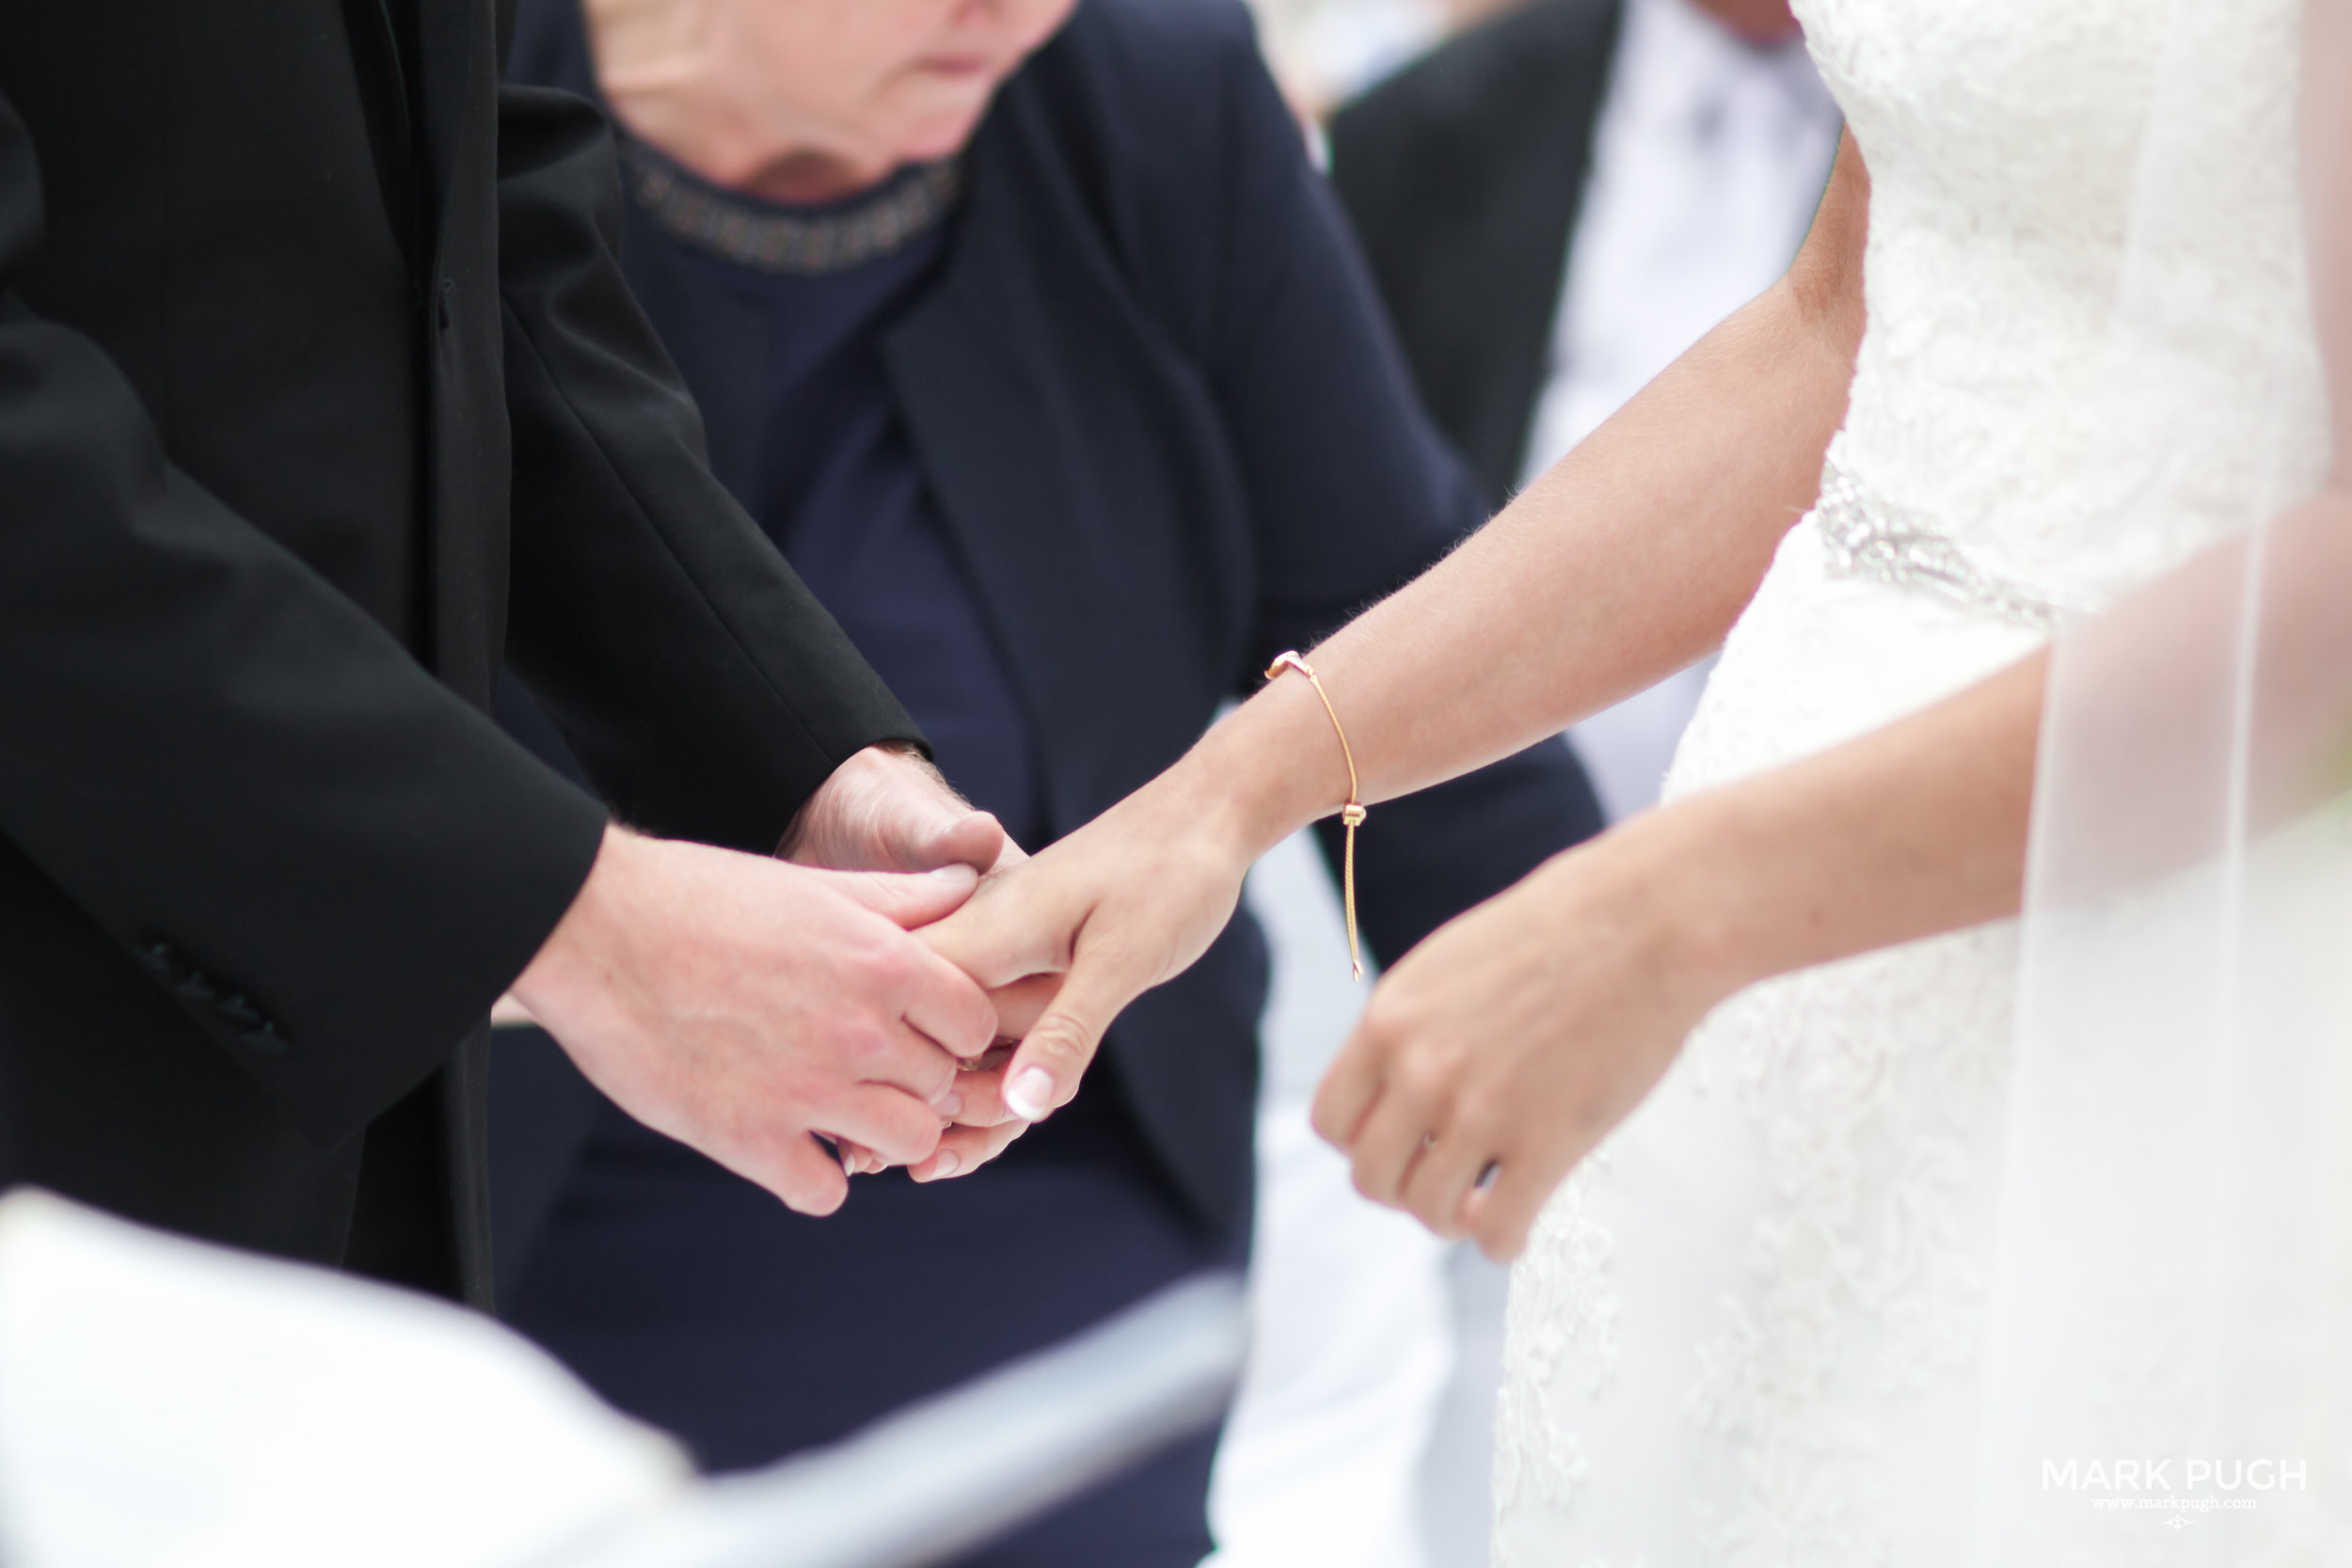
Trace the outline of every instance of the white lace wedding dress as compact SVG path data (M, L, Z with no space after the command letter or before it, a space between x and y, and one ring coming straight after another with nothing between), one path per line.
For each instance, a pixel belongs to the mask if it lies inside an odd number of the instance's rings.
M2226 58L2207 57L2194 226L2213 242L2153 277L2125 277L2136 177L2168 33L2164 0L1797 0L1813 55L1846 113L1872 174L1867 338L1818 510L1792 531L1726 649L1667 787L1685 794L1817 751L1929 704L2030 652L2067 611L2101 603L2242 523L2283 468L2310 473L2323 451L2295 176L2297 0L2200 0L2227 14ZM1495 1563L1515 1568L1832 1568L1959 1563L1966 1554L1985 1304L1996 1215L2017 937L2002 925L1799 974L1743 992L1708 1020L1656 1093L1553 1197L1514 1277L1497 1445ZM2126 288L2149 290L2204 325L2178 379L2114 388L2109 335ZM2144 505L2099 505L2083 483L2095 446L2107 471L2151 475Z

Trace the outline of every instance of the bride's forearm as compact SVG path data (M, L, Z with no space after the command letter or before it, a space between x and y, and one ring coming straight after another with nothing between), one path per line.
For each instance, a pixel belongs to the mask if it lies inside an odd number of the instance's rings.
M1673 804L1611 835L1661 942L1724 993L1762 977L2017 913L2024 895L2028 832L2053 657L2045 650L1931 707L1817 756ZM2261 832L2352 789L2352 619L2343 612L2352 582L2352 490L2331 486L2276 520L2254 553L2250 535L2217 546L2131 595L2098 623L2074 632L2064 679L2070 768L2111 772L2098 865L2073 867L2073 894L2169 874L2214 847L2215 768L2169 768L2164 759L2198 760L2199 721L2231 687L2246 615L2258 615L2260 654L2241 705L2250 708L2242 747L2245 826Z
M1313 650L1312 660L1345 724L1367 802L1414 791L1509 754L1683 668L1713 648L1752 595L1782 536L1815 499L1823 452L1842 416L1863 324L1861 264L1867 200L1867 175L1848 144L1804 252L1785 280L1717 328L1448 559ZM1214 732L1192 765L1201 790L1242 794L1243 834L1258 848L1341 803L1348 782L1324 712L1302 680L1279 680Z
M1721 996L1769 976L2017 913L2023 892L2039 733L2049 659L2040 653L1926 710L1814 757L1679 800L1610 835L1677 969L1707 976L1711 993Z

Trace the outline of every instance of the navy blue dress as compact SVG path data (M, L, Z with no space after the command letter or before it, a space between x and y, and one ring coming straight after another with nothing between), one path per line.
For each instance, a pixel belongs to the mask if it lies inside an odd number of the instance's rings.
M605 1101L504 1307L505 1315L621 1408L675 1433L707 1470L745 1468L848 1434L879 1415L1082 1329L1159 1287L1239 1254L1238 1242L1205 1237L1133 1123L1113 1073L1091 1075L1077 1101L974 1177L919 1188L899 1172L860 1179L837 1215L812 1220ZM1026 846L1040 844L1045 817L1029 723L914 451L882 357L886 333L934 280L954 220L946 211L901 242L850 265L772 271L669 232L658 239L701 288L724 291L767 322L761 425L774 434L739 499L917 721L948 781ZM977 1558L971 1564L1192 1564L1212 1548L1202 1510L1214 1438L1200 1438ZM627 164L691 198L700 231L724 226L738 238L774 218L835 230L940 171L919 170L836 208L785 209L707 186L632 143ZM971 1310L972 1304L1015 1293L1033 1306L1014 1318Z
M1426 567L1486 515L1474 487L1415 403L1368 277L1234 0L1082 0L1068 25L1003 87L952 180L916 169L841 214L779 209L728 196L633 150L615 223L631 284L700 405L712 465L922 723L947 775L1034 848L1080 826L1168 767L1283 647L1304 647ZM727 1469L839 1436L889 1410L1062 1338L1181 1275L1240 1257L1248 1243L1265 943L1244 911L1187 973L1136 1000L1115 1023L1077 1101L973 1177L917 1189L899 1176L860 1179L840 1215L810 1222L605 1105L548 1041L504 1040L494 1063L491 1150L502 1307L618 1404L683 1434L707 1465ZM1381 963L1599 826L1597 808L1570 753L1557 741L1380 809L1358 850L1366 945ZM1205 1437L972 1560L993 1568L1187 1568L1208 1550ZM522 0L511 71L518 81L594 92L577 0Z

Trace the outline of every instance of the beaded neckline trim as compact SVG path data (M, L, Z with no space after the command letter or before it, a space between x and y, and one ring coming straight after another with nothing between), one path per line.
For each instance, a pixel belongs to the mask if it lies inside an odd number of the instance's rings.
M625 175L633 199L670 238L739 265L772 275L819 276L846 271L896 253L944 221L961 198L966 181L961 160L951 159L919 166L896 179L866 199L831 211L804 214L779 211L703 183L653 149L625 135L620 141Z
M2090 602L2020 582L1981 568L1955 541L1925 525L1918 517L1874 496L1833 463L1825 467L1815 516L1827 551L1830 575L1920 591L1962 609L2000 618L2044 632L2054 632L2068 620L2096 609Z

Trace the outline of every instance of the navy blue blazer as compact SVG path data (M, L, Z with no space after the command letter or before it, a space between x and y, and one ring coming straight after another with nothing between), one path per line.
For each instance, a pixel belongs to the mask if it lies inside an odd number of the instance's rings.
M1248 14L1235 0L1084 0L1067 27L1007 82L968 150L968 190L940 281L889 337L887 362L916 447L1033 723L1053 834L1080 826L1174 762L1229 699L1253 691L1275 653L1310 644L1422 571L1486 516L1476 489L1422 411L1346 226L1262 62ZM1266 959L1263 936L1244 912L1188 974L1138 999L1112 1028L1105 1052L1143 1128L1205 1226L1226 1234L1246 1218ZM1383 962L1601 826L1592 791L1565 742L1551 741L1457 782L1376 809L1359 843L1359 898L1369 947ZM632 205L623 266L703 409L713 470L741 496L752 490L763 443L790 436L762 429L765 319L681 272ZM595 81L575 0L524 0L511 75L593 95Z

